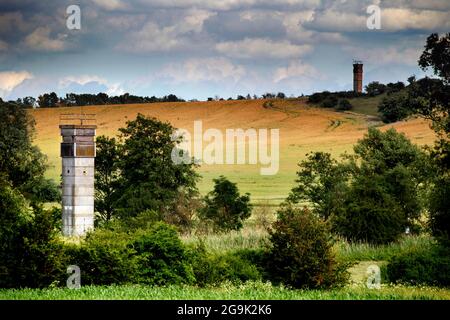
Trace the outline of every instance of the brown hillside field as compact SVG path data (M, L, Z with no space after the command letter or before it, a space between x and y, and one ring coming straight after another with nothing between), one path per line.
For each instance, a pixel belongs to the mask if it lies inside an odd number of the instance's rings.
M277 174L270 176L260 176L260 165L203 165L198 169L203 178L199 184L200 192L205 193L211 190L213 178L224 175L232 181L237 182L241 192L249 192L254 203L265 198L276 204L285 198L293 186L298 162L304 159L307 153L313 151L326 151L337 157L344 152L352 152L352 147L367 131L368 125L374 125L373 119L365 115L353 113L340 113L329 110L309 107L303 99L275 100L270 107L264 107L264 100L172 103L139 104L40 109L30 111L35 118L37 135L35 142L48 157L50 166L48 176L58 180L61 167L59 152L60 135L59 126L60 113L92 113L97 115L97 135L115 136L118 132L118 128L125 126L126 121L134 119L138 113L168 121L177 128L183 128L193 132L193 124L195 120L203 120L203 132L209 128L217 128L225 134L225 129L276 128L280 129L280 166ZM380 126L383 130L392 127L405 134L415 143L420 145L431 144L434 139L434 134L428 123L419 118L388 125ZM203 149L209 143L203 141Z

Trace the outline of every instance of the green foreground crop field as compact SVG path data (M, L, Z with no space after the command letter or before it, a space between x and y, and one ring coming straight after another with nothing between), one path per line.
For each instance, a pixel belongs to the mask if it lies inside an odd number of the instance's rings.
M204 299L213 300L316 300L400 300L408 299L415 300L450 300L450 290L429 287L383 286L379 289L368 289L360 285L351 286L341 289L327 291L313 290L292 290L282 287L273 286L269 283L255 282L248 282L241 285L224 284L219 287L211 288L201 288L190 286L177 286L161 287L139 286L87 286L77 290L55 288L51 289L40 289L0 290L0 299L22 299L39 300L57 299L64 300L81 299L96 300L119 299L172 300L200 300Z

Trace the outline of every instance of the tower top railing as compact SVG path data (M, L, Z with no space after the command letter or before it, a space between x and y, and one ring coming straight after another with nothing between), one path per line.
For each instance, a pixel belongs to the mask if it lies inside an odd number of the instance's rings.
M96 114L75 114L69 113L71 114L60 114L60 125L68 125L91 126L96 125Z
M354 66L356 64L363 64L363 61L359 60L353 60L353 62Z

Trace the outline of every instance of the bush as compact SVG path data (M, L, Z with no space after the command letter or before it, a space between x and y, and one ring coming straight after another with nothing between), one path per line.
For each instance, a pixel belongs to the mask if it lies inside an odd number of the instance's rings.
M353 108L352 104L346 99L340 99L335 109L339 111L345 111L352 110Z
M129 244L132 238L132 236L122 232L98 229L95 232L89 233L84 243L80 245L68 245L66 253L70 258L70 264L76 265L80 267L81 275L81 285L106 285L115 284L134 283L138 282L140 269L139 262L136 256L136 252Z
M175 228L159 221L147 232L140 234L134 241L132 245L139 257L140 271L141 282L150 284L161 285L173 284L190 283L194 282L194 275L190 266L187 252L177 233Z
M427 285L450 286L450 249L436 245L430 250L424 250L421 248L412 248L390 259L386 269L388 280L394 283L401 283L417 285L420 284Z
M327 224L305 208L301 210L290 207L286 207L278 212L278 220L273 224L273 229L269 231L271 246L267 258L267 271L271 279L276 283L280 282L295 288L327 288L341 286L347 282L349 276L346 270L347 265L339 264L335 258L332 247L333 246Z
M95 285L103 285L133 283L153 284L158 285L190 283L194 280L186 249L177 234L175 228L164 223L158 221L146 230L139 229L133 233L127 233L116 230L98 229L88 235L85 242L80 246L68 246L67 253L70 258L70 263L80 267L82 284Z
M250 202L250 198L248 193L242 196L240 196L236 183L232 183L221 175L218 179L214 179L214 189L205 198L205 207L199 211L201 218L211 220L218 230L226 231L233 230L238 230L242 228L244 220L250 217L252 208Z
M196 247L191 250L191 258L193 270L196 279L195 284L202 287L210 285L214 286L220 284L225 281L229 281L233 283L239 283L251 280L261 280L263 271L262 268L263 252L255 250L238 250L225 253L211 252L207 251L202 241Z
M334 108L336 107L338 103L338 98L334 95L332 95L326 98L321 102L320 106L324 108Z
M384 98L381 102L378 107L378 111L381 115L381 118L384 123L391 123L402 120L408 117L412 112L408 105L408 99L402 94L393 94Z

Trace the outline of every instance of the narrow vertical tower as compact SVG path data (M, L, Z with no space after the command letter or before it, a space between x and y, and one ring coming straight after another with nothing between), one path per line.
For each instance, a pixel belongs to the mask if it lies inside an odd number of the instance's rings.
M94 227L94 173L95 145L96 126L95 123L95 115L85 115L65 114L61 116L60 128L62 139L61 147L62 167L62 231L64 236L81 236Z
M363 62L354 60L353 63L353 88L354 92L358 93L362 93L363 89Z

